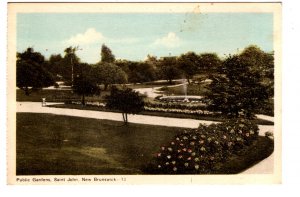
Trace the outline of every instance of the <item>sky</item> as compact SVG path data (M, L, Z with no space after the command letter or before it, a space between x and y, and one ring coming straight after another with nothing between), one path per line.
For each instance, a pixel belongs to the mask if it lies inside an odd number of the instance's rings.
M136 13L108 13L21 13L17 15L17 52L24 52L28 47L33 47L35 51L41 52L47 59L52 54L60 54L64 55L64 49L70 46L79 46L79 50L76 53L82 62L93 63L99 62L101 58L100 54L102 44L106 45L110 48L117 59L126 59L135 61L144 60L148 54L159 57L168 56L176 56L189 51L193 51L197 53L212 52L216 53L221 57L239 52L249 45L256 45L266 52L273 51L273 15L269 13L192 13L188 14L184 13L167 14L159 13L150 13L146 14Z

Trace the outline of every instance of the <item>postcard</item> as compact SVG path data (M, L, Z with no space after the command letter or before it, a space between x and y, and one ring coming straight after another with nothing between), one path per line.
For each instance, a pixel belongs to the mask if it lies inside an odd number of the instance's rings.
M8 3L8 11L7 112L8 119L7 126L7 183L12 185L123 184L281 184L281 3Z

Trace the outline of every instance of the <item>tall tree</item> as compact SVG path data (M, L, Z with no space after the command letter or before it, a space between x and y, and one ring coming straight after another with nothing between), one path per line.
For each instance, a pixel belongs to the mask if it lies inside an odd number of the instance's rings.
M262 73L260 69L256 69L256 64L243 58L243 55L234 55L229 57L222 63L222 72L214 76L212 82L209 87L211 89L207 95L209 107L212 110L217 111L221 111L225 115L232 117L237 117L243 115L251 119L254 115L255 111L263 106L269 98L268 92L266 87L262 85L261 81L262 79Z
M107 102L106 106L110 109L113 109L118 110L122 112L123 122L124 120L125 126L128 122L128 115L126 114L136 114L140 112L144 109L144 104L143 97L138 94L138 92L132 91L134 90L128 88L123 90L119 90L114 85L111 89L111 93L107 98Z
M241 61L249 62L249 64L253 65L252 68L253 70L257 70L258 73L259 71L262 77L261 79L262 85L266 86L271 97L275 96L274 95L274 57L273 53L267 53L261 50L258 46L254 45L250 45L250 46L244 49L240 55Z
M189 52L187 53L182 55L178 58L178 62L179 70L180 68L183 72L188 82L189 83L190 83L190 79L197 73L198 69L199 59L198 55L193 52Z
M178 77L180 77L181 72L180 71L178 68L177 60L176 57L163 57L159 62L159 69L164 79L167 79L170 84L172 84L172 80Z
M112 52L110 48L109 48L104 44L103 43L101 50L101 62L113 63L115 61L115 57Z
M16 82L17 86L18 87L24 91L26 95L29 95L31 92L33 90L44 87L47 87L54 84L54 80L52 75L43 67L44 61L45 58L38 52L34 52L34 48L27 48L26 52L21 53L17 53L17 59L16 66L17 74L16 72L17 84Z
M77 94L82 96L82 105L85 105L85 96L93 95L97 94L99 95L100 94L100 90L98 86L97 85L95 78L93 78L92 71L91 67L87 64L80 64L80 70L81 68L80 74L75 77L74 80L74 84L72 87L73 91Z
M102 84L104 84L104 89L107 90L107 87L112 84L122 84L127 82L127 76L125 72L119 67L112 63L107 63L103 62L105 63L99 63L95 66L95 70L94 74L97 79L97 83Z
M54 76L56 80L61 80L62 74L63 73L62 71L64 67L63 61L63 57L59 54L52 54L49 59L50 60L46 61L46 69Z
M215 72L217 72L219 68L220 69L222 62L221 60L216 53L203 53L199 55L198 64L198 68L200 72L206 71L210 73Z

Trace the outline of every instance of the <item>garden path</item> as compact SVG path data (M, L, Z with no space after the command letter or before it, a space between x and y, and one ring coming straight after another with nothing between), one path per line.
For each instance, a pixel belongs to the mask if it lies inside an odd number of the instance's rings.
M74 116L90 118L111 120L118 121L122 121L122 114L115 112L107 112L87 110L72 109L60 108L42 107L42 104L38 102L17 102L17 107L16 112L47 113L55 114L59 115ZM209 124L216 123L218 122L211 121L188 119L175 118L154 116L144 115L128 115L128 120L132 123L145 124L165 126L187 128L197 128L201 122L201 124ZM264 135L266 131L273 132L274 128L273 125L259 125L259 134ZM55 104L59 103L47 103L47 105Z
M162 85L161 87L145 88L141 88L133 89L136 91L142 94L144 94L151 98L154 98L163 94L163 91L161 91L157 90L163 87ZM165 86L167 87L171 87L184 86L182 85L187 84L187 82L184 82L184 83L173 85Z

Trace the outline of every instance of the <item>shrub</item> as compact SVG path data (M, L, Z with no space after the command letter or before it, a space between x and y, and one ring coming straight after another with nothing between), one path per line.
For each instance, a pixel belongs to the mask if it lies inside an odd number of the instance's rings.
M56 81L54 85L55 88L59 88L59 85Z
M225 162L230 154L237 154L246 146L250 145L258 136L258 129L257 125L248 120L240 119L236 120L231 120L218 124L213 124L208 126L204 125L200 125L198 129L186 130L182 133L176 136L166 145L161 146L153 162L148 167L146 171L157 174L207 174L212 173L217 170L221 163Z

